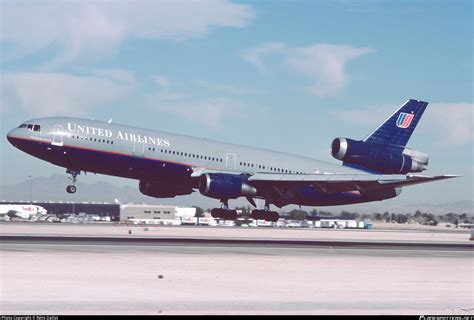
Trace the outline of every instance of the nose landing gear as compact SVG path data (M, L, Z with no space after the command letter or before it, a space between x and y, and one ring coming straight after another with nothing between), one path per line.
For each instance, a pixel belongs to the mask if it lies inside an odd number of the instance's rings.
M76 186L72 185L68 185L66 188L66 191L69 193L75 193L76 191Z
M75 193L77 189L75 185L73 184L75 184L77 180L76 178L80 173L80 171L73 170L71 169L67 169L66 172L66 174L71 174L71 178L70 176L69 179L72 180L72 184L67 186L65 190L69 193Z

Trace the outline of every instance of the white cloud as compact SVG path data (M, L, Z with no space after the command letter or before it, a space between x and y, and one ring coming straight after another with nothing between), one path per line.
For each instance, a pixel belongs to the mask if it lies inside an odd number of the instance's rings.
M110 1L84 2L77 1L63 2L46 1L26 3L9 1L2 3L1 17L2 21L2 31L0 35L2 43L3 58L7 60L34 53L42 49L59 48L57 55L47 65L52 68L80 59L96 59L115 52L126 38L159 39L178 41L205 36L212 28L225 27L241 28L248 24L255 16L255 12L249 5L232 3L226 0L201 0L199 1L142 1L138 2Z
M328 112L336 118L342 120L343 122L355 125L364 126L368 127L369 129L373 129L382 122L396 110L397 106L388 104L384 104L377 106L371 106L363 108L347 108L346 110L332 111ZM402 106L400 104L398 107Z
M1 101L2 106L10 111L18 107L33 116L75 115L80 116L86 115L90 110L121 99L128 95L135 86L135 81L133 75L125 71L115 70L99 70L96 75L79 76L62 73L6 73L2 75L0 86L2 92Z
M285 53L288 49L284 43L276 42L272 42L268 43L265 43L256 47L249 49L244 50L243 55L242 54L243 59L257 68L259 72L263 74L267 74L267 68L265 63L264 58L270 54Z
M248 95L256 92L256 89L252 88L248 88L241 85L226 84L222 83L210 82L206 80L196 80L192 82L197 86L199 90L205 90L209 92L214 93L230 95Z
M361 48L343 45L321 44L316 44L305 47L290 47L282 43L265 43L254 48L245 50L243 54L243 59L256 67L262 73L267 73L267 69L265 61L271 53L281 55L285 64L289 67L291 71L306 77L310 80L311 84L305 88L309 93L322 97L336 94L342 90L347 82L347 75L345 69L346 64L352 60L375 51L372 48L362 47Z
M94 69L96 70L92 70L92 74L96 76L101 78L113 80L115 82L125 84L133 85L136 83L135 76L130 71L121 69Z
M154 111L163 112L175 115L188 120L192 122L197 123L217 129L221 127L224 118L229 117L238 117L242 110L248 107L245 103L235 101L222 97L200 97L190 94L175 92L164 92L147 96L145 100L148 108Z
M427 111L427 116L433 124L432 128L441 134L441 141L447 144L462 145L474 142L474 103L433 103Z

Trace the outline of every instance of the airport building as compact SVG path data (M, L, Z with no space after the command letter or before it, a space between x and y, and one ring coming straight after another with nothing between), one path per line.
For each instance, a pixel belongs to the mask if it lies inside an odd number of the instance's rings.
M124 204L120 206L120 222L127 222L149 224L173 224L180 225L184 220L195 217L196 208L187 208L172 206L155 205L137 204Z
M89 202L41 202L33 201L31 204L42 207L46 210L46 215L44 215L40 221L85 222L101 221L142 223L147 224L180 224L194 218L197 209L193 207L185 207L139 204L118 204ZM9 201L0 201L0 205L30 205L30 202L18 201L19 202ZM50 217L55 219L45 220ZM88 217L92 219L85 219Z
M1 201L0 204L31 204L43 207L47 212L48 215L54 215L60 219L66 216L84 214L102 217L110 217L110 221L119 221L120 211L120 206L117 204L106 203L90 202L54 202L50 201L40 202L35 201L31 202L27 202L21 201L17 202Z

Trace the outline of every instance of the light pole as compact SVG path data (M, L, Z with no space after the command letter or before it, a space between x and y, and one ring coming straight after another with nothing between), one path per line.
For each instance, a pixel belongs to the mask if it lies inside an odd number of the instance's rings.
M30 185L30 204L32 204L32 178L31 180L32 176L32 173L30 173L28 174Z

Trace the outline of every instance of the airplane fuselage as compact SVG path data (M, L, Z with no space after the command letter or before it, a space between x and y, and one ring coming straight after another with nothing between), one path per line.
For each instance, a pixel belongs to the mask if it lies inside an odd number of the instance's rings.
M170 184L182 184L195 189L198 182L191 174L203 169L212 171L247 174L263 173L288 174L303 174L360 173L360 171L349 167L339 166L309 158L273 151L158 131L139 128L100 121L76 118L55 117L29 120L10 132L7 137L13 145L23 151L41 159L71 170L97 173L151 182L165 181ZM328 194L309 187L302 188L290 202L281 205L291 204L310 205L318 206L355 203L385 199L396 196L399 192L391 192L369 197L365 196L358 191L342 192ZM254 198L264 198L269 191L260 189Z

